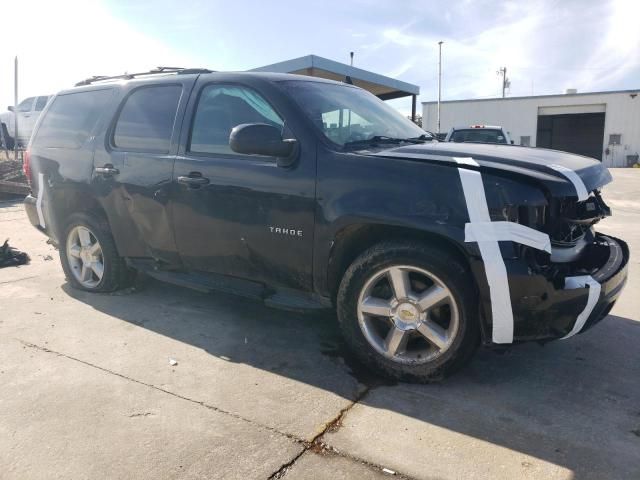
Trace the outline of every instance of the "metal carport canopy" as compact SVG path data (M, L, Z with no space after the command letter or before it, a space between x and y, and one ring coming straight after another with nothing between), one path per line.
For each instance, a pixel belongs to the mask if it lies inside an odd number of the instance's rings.
M251 71L286 73L298 74L340 81L344 81L348 75L353 84L367 90L383 100L387 100L411 96L413 101L412 113L415 119L415 110L416 98L420 91L419 86L404 82L382 75L328 59L313 54L253 69Z

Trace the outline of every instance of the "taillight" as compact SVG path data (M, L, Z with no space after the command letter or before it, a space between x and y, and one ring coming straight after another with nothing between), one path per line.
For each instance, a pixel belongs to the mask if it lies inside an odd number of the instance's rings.
M23 172L26 178L29 185L31 185L31 178L30 157L30 152L28 149L24 152L23 157Z

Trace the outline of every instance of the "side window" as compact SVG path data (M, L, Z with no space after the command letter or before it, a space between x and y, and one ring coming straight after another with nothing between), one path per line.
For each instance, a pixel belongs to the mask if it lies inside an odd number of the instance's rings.
M44 96L37 97L35 108L35 111L42 111L46 105L49 98L50 97L45 96Z
M103 89L60 95L56 96L51 106L45 115L34 139L34 144L42 147L75 149L81 147L91 134L112 93L112 89Z
M323 131L327 137L336 143L343 144L350 139L366 138L369 133L369 128L372 124L356 113L348 109L339 109L322 113L322 123Z
M116 147L124 149L141 150L161 153L165 153L169 151L172 133L179 102L182 91L182 87L178 85L141 87L128 96L120 112L114 131L113 142Z
M211 153L234 154L229 145L229 136L231 131L235 126L246 123L266 123L282 128L284 123L280 117L263 97L253 90L244 87L227 85L209 85L202 89L193 121L189 145L189 151L196 153Z
M23 113L30 112L33 104L34 97L30 97L22 101L17 107L17 111Z

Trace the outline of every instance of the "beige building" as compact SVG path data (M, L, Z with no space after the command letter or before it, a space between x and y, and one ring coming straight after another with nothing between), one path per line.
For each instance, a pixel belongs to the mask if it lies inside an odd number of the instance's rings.
M441 103L441 132L446 132L452 127L478 124L499 125L507 130L515 144L550 148L577 153L599 159L608 167L624 167L636 162L640 153L640 90L582 93L569 90L567 94L508 98L467 100L445 101ZM437 129L437 102L423 102L423 128L434 133Z

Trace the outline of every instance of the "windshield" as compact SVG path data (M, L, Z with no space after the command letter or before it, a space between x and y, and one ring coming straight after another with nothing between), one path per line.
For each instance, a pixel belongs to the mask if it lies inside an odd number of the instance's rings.
M347 85L308 81L284 81L283 85L292 96L300 107L329 140L338 145L343 146L350 144L363 144L369 141L377 141L407 139L431 139L431 135L426 132L404 117L397 111L367 91Z
M502 131L495 129L463 129L454 131L450 141L460 143L467 142L490 143L495 143L506 144L507 141Z

